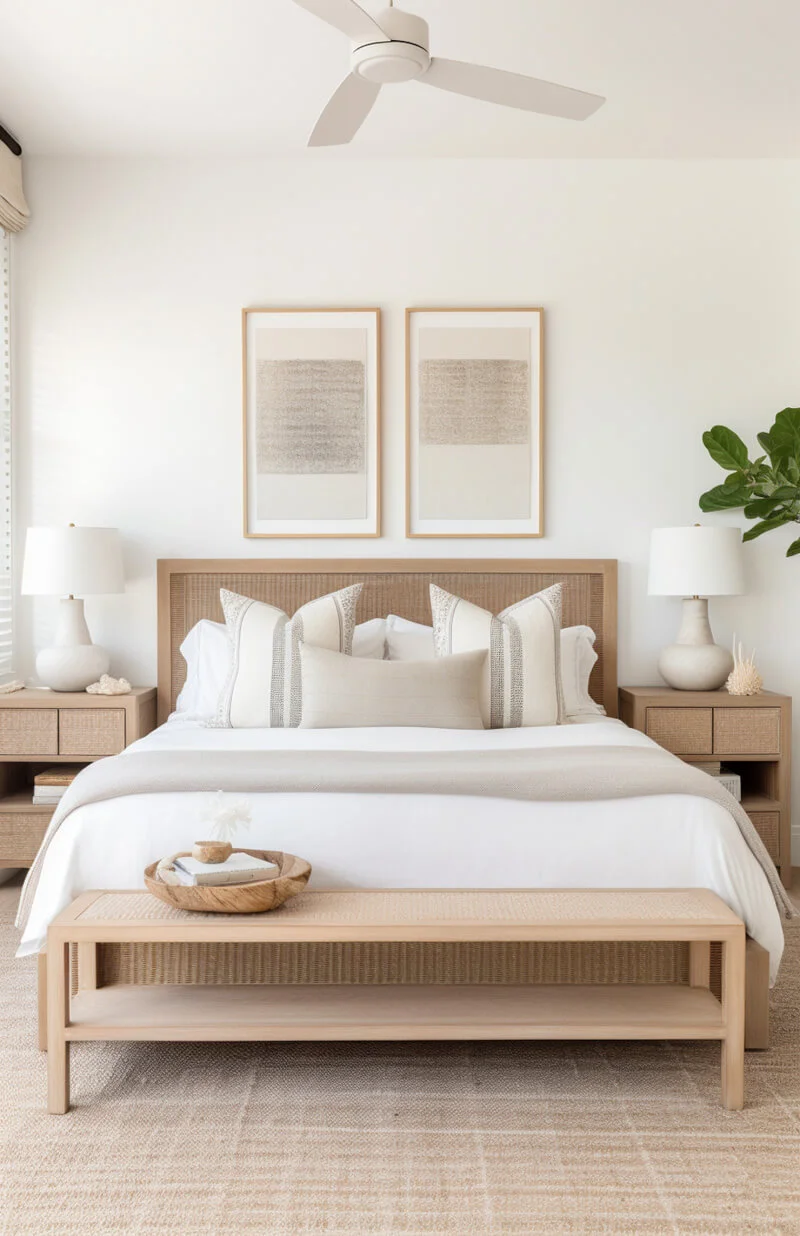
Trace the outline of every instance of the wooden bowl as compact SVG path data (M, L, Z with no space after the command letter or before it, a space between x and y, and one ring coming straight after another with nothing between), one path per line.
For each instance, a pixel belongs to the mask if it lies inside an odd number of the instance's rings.
M180 909L199 912L240 913L259 913L275 909L304 888L311 874L311 865L305 860L289 853L247 849L234 850L278 864L279 876L247 884L214 886L176 885L166 884L156 876L157 863L150 864L144 871L145 884L151 893L166 903Z

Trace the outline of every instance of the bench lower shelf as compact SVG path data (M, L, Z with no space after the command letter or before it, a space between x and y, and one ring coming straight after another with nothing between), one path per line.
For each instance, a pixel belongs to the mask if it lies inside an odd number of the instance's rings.
M122 1040L225 1041L495 1039L719 1039L726 1035L722 1006L707 989L673 985L448 986L349 986L345 985L271 986L128 986L120 985L79 992L72 998L67 1040Z

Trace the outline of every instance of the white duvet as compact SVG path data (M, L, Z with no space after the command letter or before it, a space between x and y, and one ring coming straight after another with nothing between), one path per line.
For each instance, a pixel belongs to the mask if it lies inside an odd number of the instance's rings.
M764 874L725 808L704 799L686 796L664 796L585 803L546 803L460 796L281 793L248 795L253 822L238 844L298 853L313 864L311 887L705 887L716 891L745 922L749 934L769 951L774 982L783 949L782 921ZM140 888L145 866L167 854L184 849L208 831L209 794L189 793L128 796L79 808L66 819L50 845L18 955L26 955L43 947L49 921L78 894L93 887ZM127 750L379 750L383 751L470 750L535 747L649 745L652 740L618 722L595 716L565 726L482 731L418 729L283 730L211 729L176 717Z

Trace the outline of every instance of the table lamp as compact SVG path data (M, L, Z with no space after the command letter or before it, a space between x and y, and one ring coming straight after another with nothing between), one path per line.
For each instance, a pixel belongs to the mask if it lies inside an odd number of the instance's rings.
M121 552L117 530L112 528L80 527L71 524L67 527L31 527L27 532L21 588L22 595L60 595L58 624L53 646L40 651L36 659L37 674L44 685L56 691L81 691L109 670L109 655L105 650L93 644L84 615L84 601L76 596L122 592L124 588Z
M658 662L659 671L668 685L680 690L715 690L721 687L733 667L733 657L729 651L715 644L708 619L708 597L716 595L735 595L744 592L741 552L741 531L738 527L693 526L657 529L652 532L648 591L650 595L683 596L683 614L677 642L663 649Z

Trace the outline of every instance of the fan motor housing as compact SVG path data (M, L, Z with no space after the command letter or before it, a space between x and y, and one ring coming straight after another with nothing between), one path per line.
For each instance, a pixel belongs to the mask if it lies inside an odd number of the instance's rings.
M368 80L382 84L411 80L423 74L430 66L429 39L429 28L424 19L396 8L390 7L375 15L376 22L389 37L388 41L378 41L354 46L351 55L351 69Z

